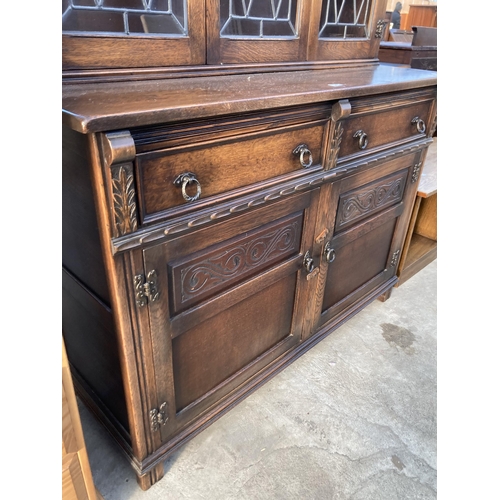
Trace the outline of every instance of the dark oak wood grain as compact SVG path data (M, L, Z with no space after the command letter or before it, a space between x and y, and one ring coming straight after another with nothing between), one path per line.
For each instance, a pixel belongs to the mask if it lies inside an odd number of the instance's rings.
M258 73L250 75L228 75L223 80L219 77L192 78L185 80L172 79L140 82L130 81L107 83L64 85L62 90L63 122L75 130L84 133L157 124L231 113L237 113L328 101L431 86L436 83L437 73L405 68L397 68L382 64L375 66L320 71L316 72L303 71L276 73Z
M436 127L436 73L377 63L385 5L379 0L373 1L367 37L333 40L318 37L322 1L298 1L298 38L238 38L220 36L220 0L188 2L189 35L177 38L92 36L88 33L63 36L63 331L78 393L120 445L134 470L140 487L147 490L164 475L163 463L168 456L373 300L387 298L398 280L398 264L411 254L403 244L409 227L416 228L414 250L420 254L418 239L430 235L431 227L411 212L421 176L421 166ZM188 172L188 181L174 182Z

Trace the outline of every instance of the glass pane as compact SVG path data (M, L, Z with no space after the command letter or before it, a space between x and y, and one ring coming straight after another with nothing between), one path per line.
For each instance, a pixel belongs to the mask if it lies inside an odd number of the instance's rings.
M186 0L62 0L62 27L63 33L88 32L104 34L126 35L130 34L137 35L144 35L153 34L167 36L187 36L186 9Z
M319 37L324 38L333 38L337 39L356 38L369 38L368 26L371 8L371 0L323 0L320 29Z
M297 0L220 0L221 37L266 38L297 38L296 20Z

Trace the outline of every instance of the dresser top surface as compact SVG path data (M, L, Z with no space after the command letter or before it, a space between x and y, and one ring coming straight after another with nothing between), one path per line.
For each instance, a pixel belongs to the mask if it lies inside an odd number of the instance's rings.
M63 124L79 132L88 133L159 124L226 114L238 113L333 100L432 86L437 84L437 72L421 70L381 63L373 66L322 70L281 72L198 77L178 79L165 79L75 84L64 84L62 90Z

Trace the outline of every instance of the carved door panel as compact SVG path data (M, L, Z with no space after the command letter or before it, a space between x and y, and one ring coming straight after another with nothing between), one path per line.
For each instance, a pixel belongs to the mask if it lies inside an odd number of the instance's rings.
M158 296L156 300L149 303L149 312L153 349L157 353L155 374L163 425L159 428L163 440L170 439L191 424L196 417L209 411L209 416L228 405L245 390L245 383L258 383L261 372L271 362L301 341L303 316L307 310L305 297L310 281L303 265L305 254L311 246L319 189L293 196L252 212L172 239L143 251L146 273L154 269Z
M362 173L346 177L329 187L330 202L335 208L336 215L329 228L330 239L326 242L323 250L319 282L323 283L322 303L316 319L318 328L335 317L343 313L360 301L367 299L381 287L395 276L413 200L416 192L421 162L421 152L406 155L384 163Z

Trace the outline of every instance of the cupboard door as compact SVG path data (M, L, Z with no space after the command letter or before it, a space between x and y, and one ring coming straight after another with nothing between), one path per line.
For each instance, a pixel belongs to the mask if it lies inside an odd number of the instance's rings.
M313 3L314 7L311 13L311 26L308 57L309 60L337 60L360 59L373 59L377 57L380 38L384 25L378 22L385 19L385 3L374 0L321 0Z
M204 64L206 51L205 28L205 0L62 0L62 64L63 70L137 68Z
M398 262L414 196L416 192L420 153L405 156L380 164L376 167L362 173L350 176L330 186L330 202L336 209L336 216L329 233L333 235L325 244L320 281L324 281L321 310L318 326L322 326L327 322L343 314L395 277Z
M208 46L207 59L208 64L240 64L285 62L305 60L307 52L308 24L310 15L310 0L207 0L207 32Z
M167 403L164 407L169 417L162 429L162 439L168 440L204 412L220 402L220 408L230 404L235 391L251 378L258 379L260 370L300 342L306 305L303 298L311 281L303 265L304 257L312 242L315 215L319 189L294 196L248 214L181 236L159 245L144 250L145 271L155 270L159 294L157 299L149 304L151 331L156 353L160 352L155 368L159 401Z

